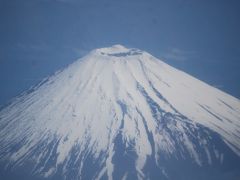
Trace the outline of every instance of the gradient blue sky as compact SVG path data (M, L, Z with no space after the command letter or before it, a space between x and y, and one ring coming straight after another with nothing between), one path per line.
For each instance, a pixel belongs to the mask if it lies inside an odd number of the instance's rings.
M234 0L0 0L0 105L5 104L13 97L37 83L42 79L87 53L91 49L119 44L144 50L163 60L169 64L186 72L240 99L240 19L240 0Z

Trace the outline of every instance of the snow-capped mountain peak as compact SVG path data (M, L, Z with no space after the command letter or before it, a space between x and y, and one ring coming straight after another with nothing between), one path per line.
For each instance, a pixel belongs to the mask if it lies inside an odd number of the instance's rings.
M121 45L115 45L110 47L104 48L100 48L92 51L93 55L95 53L98 55L102 55L116 57L123 57L137 55L142 55L143 53L143 52L137 49L129 49Z
M240 101L233 97L194 78L187 74L168 65L144 51L126 48L120 45L115 45L108 48L102 48L94 50L65 69L48 78L30 91L15 99L12 104L0 111L0 159L9 166L19 167L33 164L32 173L46 178L58 177L58 175L66 179L160 179L177 179L179 175L185 179L195 176L190 173L186 176L189 167L195 167L195 174L205 172L205 167L214 169L212 173L213 177L221 177L221 166L231 166L231 162L235 163L232 173L234 178L239 169L240 143ZM179 162L186 164L179 171L175 168Z

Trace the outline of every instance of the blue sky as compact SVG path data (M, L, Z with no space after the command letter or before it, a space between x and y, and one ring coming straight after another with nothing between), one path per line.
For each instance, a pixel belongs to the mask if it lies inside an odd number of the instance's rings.
M169 64L186 72L240 99L240 21L240 2L236 0L134 0L13 0L0 0L0 105L5 104L13 97L37 83L42 79L87 53L91 49L119 44L144 50L163 60Z

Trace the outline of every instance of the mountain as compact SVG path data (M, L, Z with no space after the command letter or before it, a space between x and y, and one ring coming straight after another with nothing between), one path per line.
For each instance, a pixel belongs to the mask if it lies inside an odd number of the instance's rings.
M67 67L44 80L38 85L14 99L11 103L0 111L0 179L65 179L70 180L107 179L111 180L126 179L196 180L236 180L240 178L240 100L229 95L191 76L168 65L144 51L126 48L120 45L116 45L111 47L96 49Z

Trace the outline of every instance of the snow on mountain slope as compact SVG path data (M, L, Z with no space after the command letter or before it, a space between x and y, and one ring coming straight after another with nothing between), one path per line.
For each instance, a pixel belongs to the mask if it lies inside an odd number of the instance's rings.
M11 104L0 111L0 160L6 163L9 168L25 166L32 163L31 173L47 178L53 177L58 173L67 179L123 179L156 179L160 176L171 179L171 171L167 166L171 158L182 159L191 159L198 167L202 167L206 164L210 165L218 163L223 165L224 157L232 157L236 159L236 167L240 170L240 101L233 97L194 78L164 63L146 52L135 49L128 49L120 45L93 50L88 55L72 64L65 69L56 73L31 90L14 99ZM153 177L152 170L148 167L154 167L161 173ZM91 172L86 168L91 167Z

